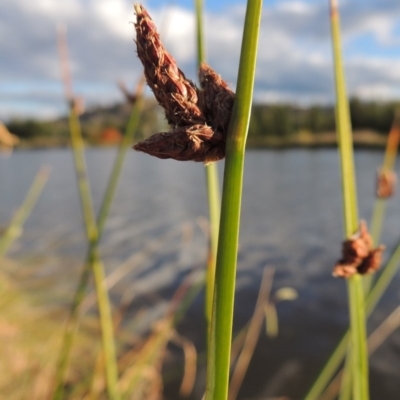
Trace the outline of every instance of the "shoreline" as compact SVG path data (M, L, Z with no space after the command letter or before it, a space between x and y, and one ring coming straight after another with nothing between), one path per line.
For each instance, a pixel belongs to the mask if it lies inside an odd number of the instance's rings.
M335 132L314 133L306 131L301 131L298 133L285 137L281 137L274 135L267 136L252 135L248 137L247 144L247 148L252 150L263 149L297 149L295 148L315 149L334 148L338 146L337 138ZM375 131L365 130L359 130L353 132L354 147L358 149L373 149L380 150L386 148L386 141L387 137ZM42 149L65 148L71 147L69 138L37 137L29 140L21 140L19 144L13 150L24 149ZM118 147L118 143L111 144L94 141L85 141L85 146L90 147Z

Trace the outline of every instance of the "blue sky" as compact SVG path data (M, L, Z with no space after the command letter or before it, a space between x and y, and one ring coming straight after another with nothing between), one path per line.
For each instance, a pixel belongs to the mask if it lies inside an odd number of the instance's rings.
M87 106L112 104L123 99L115 82L122 79L132 88L142 72L142 68L135 54L132 0L37 0L29 2L25 0L0 0L0 119L29 116L50 118L66 112L56 44L56 26L61 23L67 27L74 91L85 99ZM332 103L334 98L328 5L328 0L265 0L263 11L255 93L255 102L289 101L297 104ZM342 35L347 80L349 93L365 99L387 100L400 99L400 0L339 0L342 22ZM235 88L236 78L245 7L245 0L204 1L206 9L205 16L208 62ZM193 5L191 0L177 0L173 1L149 0L144 3L158 26L168 20L166 28L161 28L166 47L177 60L182 70L192 79L196 79Z

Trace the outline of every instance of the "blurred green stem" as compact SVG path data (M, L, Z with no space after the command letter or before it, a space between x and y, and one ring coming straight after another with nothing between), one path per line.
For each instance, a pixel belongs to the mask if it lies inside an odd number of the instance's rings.
M341 172L342 178L343 209L344 213L345 237L349 239L358 229L358 217L356 187L351 129L348 99L347 97L341 49L340 28L339 13L336 0L331 0L331 22L335 77L336 99L336 119L339 142ZM368 379L368 361L366 331L366 322L364 304L364 289L361 275L356 274L347 280L348 284L348 289L350 320L350 350L347 355L350 359L353 400L368 400L369 396Z
M111 308L107 291L104 284L104 267L97 252L97 244L99 239L99 235L93 209L84 153L84 145L78 116L71 107L69 119L75 166L80 194L82 209L89 246L89 256L80 280L71 311L70 317L65 331L62 348L56 374L56 388L53 399L62 399L63 395L63 384L71 346L76 328L76 323L78 315L77 309L84 296L84 294L91 270L93 272L98 302L102 335L102 343L104 355L106 379L108 395L111 400L115 400L120 399L117 388L118 374Z
M216 162L205 166L207 191L209 211L209 219L210 223L209 232L209 248L207 264L206 280L205 313L208 326L207 333L210 329L212 308L212 303L215 278L215 268L218 243L218 239L220 212L220 194L217 165ZM201 63L205 61L205 51L203 25L203 0L195 0L196 15L197 49L197 53L198 69Z
M391 129L388 136L385 154L382 166L382 170L393 171L397 155L400 136L399 110L397 110L394 119ZM375 201L373 212L371 220L371 225L370 229L374 244L378 245L380 241L382 228L387 200L387 198L383 198L377 197ZM368 294L374 279L374 275L369 275L364 278L365 293Z
M121 174L123 164L127 151L131 146L134 134L137 129L144 103L144 99L140 96L132 108L125 134L122 140L115 160L97 220L98 233L97 240L89 243L89 248L85 263L70 311L70 315L66 325L62 347L57 368L56 389L56 393L60 393L55 399L62 399L63 388L70 352L72 347L73 339L77 328L79 316L79 307L84 298L90 275L90 260L94 254L104 229L105 223L109 213L116 190L119 178Z
M345 237L349 239L358 229L358 214L351 128L348 101L346 91L343 65L342 63L339 14L336 0L330 0L331 23L334 63L336 98L336 120L339 142L342 182L343 204L345 232ZM362 277L357 274L347 280L348 286L350 321L350 344L348 353L351 377L353 400L368 400L369 396L368 381L368 361L366 335L366 323L363 286ZM336 350L306 397L306 400L316 400L326 384L326 379L330 379L336 368L335 364L339 363L342 358L341 354L347 350L347 342L344 337Z
M30 214L38 199L47 181L50 174L50 167L41 167L36 176L22 204L15 213L10 223L4 233L0 237L0 259L11 245L21 234L23 225Z

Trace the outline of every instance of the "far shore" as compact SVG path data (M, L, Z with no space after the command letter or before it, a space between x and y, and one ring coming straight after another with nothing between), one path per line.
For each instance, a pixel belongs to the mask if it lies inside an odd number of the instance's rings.
M285 137L280 137L276 135L264 136L249 136L247 143L247 147L253 149L269 149L298 148L325 148L336 147L338 144L335 132L314 133L306 131L301 131L296 134L289 135ZM61 148L70 147L70 139L66 137L37 136L28 140L21 140L16 149L28 149ZM355 148L383 149L386 145L386 137L378 132L370 130L358 130L353 132L353 140ZM105 142L86 142L87 147L114 147L119 144L110 145Z

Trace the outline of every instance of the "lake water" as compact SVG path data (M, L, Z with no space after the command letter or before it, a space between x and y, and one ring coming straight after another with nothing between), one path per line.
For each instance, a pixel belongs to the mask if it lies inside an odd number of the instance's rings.
M287 150L283 151L249 151L246 158L235 320L235 332L246 323L253 311L264 267L275 267L273 291L288 286L295 289L299 296L296 301L278 303L279 333L277 339L261 338L241 393L241 399L264 399L278 395L289 395L293 400L301 398L347 325L346 291L344 281L331 277L332 266L339 256L343 233L338 158L335 150ZM169 299L182 280L190 271L204 265L207 243L203 230L207 209L204 185L204 168L198 164L155 159L144 154L129 152L102 242L102 254L109 273L138 252L151 246L157 247L112 289L114 301L128 300L133 314L140 304L152 307L154 318L162 314ZM27 254L35 254L41 263L41 275L53 277L66 293L72 293L76 278L76 268L84 258L86 246L72 157L69 149L16 151L10 158L0 157L0 226L6 224L16 207L21 203L38 168L43 164L52 166L52 175L38 203L28 221L23 236L8 253L11 258L20 258ZM371 375L372 399L398 399L400 391L400 331L395 331L371 358ZM382 161L383 153L372 151L357 151L356 156L357 182L361 218L370 220L373 207L376 170ZM86 154L95 208L99 208L115 154L115 149L89 149ZM180 331L194 341L200 350L204 349L203 300L199 295L180 326ZM382 239L389 254L400 240L400 203L397 196L388 201L387 212ZM368 324L372 330L399 304L398 274ZM193 399L199 399L202 388L202 369ZM71 282L61 278L66 265L71 269ZM172 394L176 387L172 383L168 389Z

